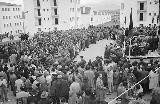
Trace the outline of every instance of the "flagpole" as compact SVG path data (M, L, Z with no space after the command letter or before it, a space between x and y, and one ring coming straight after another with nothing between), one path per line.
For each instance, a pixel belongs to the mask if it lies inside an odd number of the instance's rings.
M123 32L124 36L124 43L123 41L124 46L124 50L123 57L125 56L125 51L126 49L125 44L126 46L125 37L125 28Z
M131 58L131 37L129 40L129 61Z

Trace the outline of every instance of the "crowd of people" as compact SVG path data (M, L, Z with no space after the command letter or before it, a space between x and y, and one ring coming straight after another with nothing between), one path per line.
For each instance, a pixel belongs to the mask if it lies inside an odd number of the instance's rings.
M130 43L130 40L127 37L126 42L126 52L125 50L126 55L129 55L129 45L131 44L132 45L131 50L131 56L144 56L148 54L148 53L150 49L152 53L153 52L158 48L159 41L159 37L156 35L158 34L157 27L152 28L150 27L136 27L138 28L134 28L133 31L133 36L130 38L132 38ZM129 34L128 29L125 30L125 35L128 36Z
M135 101L142 101L142 95L149 92L152 90L156 92L152 95L160 94L160 93L154 90L159 86L160 76L160 66L157 60L156 61L152 60L147 63L141 58L140 62L136 61L132 62L122 55L121 45L117 44L112 44L106 46L106 50L110 50L104 53L105 58L97 56L95 61L91 62L92 61L86 62L82 55L80 62L73 61L74 57L81 51L85 50L85 48L88 48L90 44L94 44L98 41L102 39L111 39L116 40L120 38L123 34L123 29L112 28L108 27L94 27L92 26L87 29L81 29L62 31L57 31L46 33L42 32L37 34L31 39L14 43L10 43L1 45L0 85L0 92L1 98L3 102L8 101L7 90L10 88L17 100L18 104L22 103L27 104L60 104L63 102L70 104L106 104L105 97L115 91L120 95L133 85L144 78L150 73L150 77L141 82L140 84L136 85L134 89L130 90L126 93L119 97L121 100L121 104L127 104L131 101L131 97L136 96L137 100ZM154 104L159 104L159 99L153 99Z

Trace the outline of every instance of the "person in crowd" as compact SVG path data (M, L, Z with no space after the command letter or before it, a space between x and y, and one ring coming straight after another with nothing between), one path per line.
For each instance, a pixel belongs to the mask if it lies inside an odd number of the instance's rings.
M74 77L72 79L73 82L70 86L69 94L69 98L68 103L71 104L76 104L78 102L78 98L77 95L81 90L80 84L77 82L76 81Z
M158 87L159 85L159 84L158 80L159 76L156 70L156 73L155 70L151 70L150 72L149 81L150 81L149 85L149 89L153 90L153 89Z
M85 76L88 80L88 84L90 87L91 89L92 87L92 91L95 87L95 83L94 82L95 75L92 69L90 69L92 68L88 66L87 68L86 66L86 71L84 71L84 78Z
M108 69L107 78L108 76L108 83L109 93L113 93L112 92L114 88L113 83L113 67L111 65Z
M0 94L3 102L4 102L8 101L7 90L7 81L4 77L4 74L2 73L0 73L0 91L1 93Z
M24 84L23 80L22 80L20 75L17 76L17 81L16 79L15 84L16 92L19 92L21 87L25 85Z
M27 103L27 98L31 95L29 93L25 91L25 87L23 85L21 88L20 86L20 90L17 94L16 92L16 98L18 103L28 104Z
M102 78L102 74L99 74L99 75L96 81L96 95L97 99L99 102L99 104L103 104L103 103L105 100L105 94L106 86L105 88L103 82Z

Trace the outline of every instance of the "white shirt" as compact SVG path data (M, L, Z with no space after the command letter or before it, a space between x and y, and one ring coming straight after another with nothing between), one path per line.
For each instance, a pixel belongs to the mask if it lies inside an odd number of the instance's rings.
M20 86L21 88L24 84L24 83L21 79L17 79L15 82L15 86L17 87L17 91L20 91Z
M6 79L2 79L4 80L0 80L0 87L3 83L7 88L7 83Z
M30 96L30 94L29 93L24 91L19 91L21 92L16 93L16 97L17 99L22 98L26 98Z

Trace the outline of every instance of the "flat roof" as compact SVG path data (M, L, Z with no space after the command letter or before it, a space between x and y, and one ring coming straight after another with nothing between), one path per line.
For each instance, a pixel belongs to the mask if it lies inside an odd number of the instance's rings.
M12 4L12 3L0 2L0 6L20 6L22 5Z

